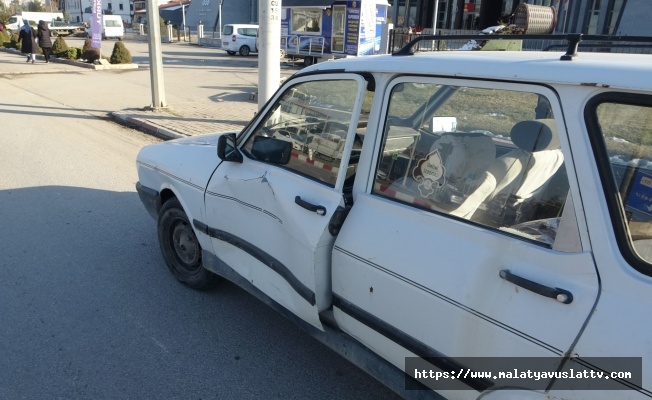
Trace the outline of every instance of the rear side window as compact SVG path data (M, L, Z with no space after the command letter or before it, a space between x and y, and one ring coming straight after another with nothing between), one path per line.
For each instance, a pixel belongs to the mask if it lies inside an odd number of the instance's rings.
M590 103L588 109L587 124L591 130L599 130L598 134L591 136L597 151L603 155L597 159L609 160L602 167L603 183L607 198L610 203L612 218L621 250L628 260L642 272L651 273L652 257L652 98L645 96L609 94L599 96Z
M229 25L225 25L222 32L223 35L231 35L233 32L233 26Z
M238 28L237 31L239 35L253 37L257 36L257 29L255 28Z
M420 81L397 83L392 90L388 105L383 142L377 168L373 193L406 204L461 219L548 246L553 245L569 187L555 119L548 101L544 96L531 92L463 86L453 86Z

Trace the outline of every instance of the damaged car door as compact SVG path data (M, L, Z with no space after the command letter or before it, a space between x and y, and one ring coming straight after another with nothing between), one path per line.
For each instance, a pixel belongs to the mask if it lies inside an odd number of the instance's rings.
M354 141L364 90L364 79L357 75L340 73L294 78L269 104L256 121L238 137L236 147L242 156L226 158L213 174L206 191L206 220L216 256L229 267L272 299L293 313L320 329L319 313L331 305L331 280L330 259L334 238L329 232L328 226L335 212L344 205L343 190L345 179L354 173L349 160ZM302 138L305 144L317 139L344 140L344 145L338 153L323 159L304 145L301 150L293 149L292 143L278 138L285 131Z

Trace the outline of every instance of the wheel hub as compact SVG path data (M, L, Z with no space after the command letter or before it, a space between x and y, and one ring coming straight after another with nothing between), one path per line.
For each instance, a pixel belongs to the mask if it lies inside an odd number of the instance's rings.
M175 252L181 261L189 267L195 267L199 260L200 255L199 246L190 227L184 224L179 224L174 227L172 235L172 239Z

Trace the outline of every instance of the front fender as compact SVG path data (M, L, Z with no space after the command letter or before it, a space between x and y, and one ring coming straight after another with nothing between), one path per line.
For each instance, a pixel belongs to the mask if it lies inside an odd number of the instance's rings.
M179 139L146 146L139 153L137 159L137 165L139 181L137 186L142 199L144 194L147 202L143 200L144 205L153 217L157 220L163 198L167 195L176 197L182 205L190 221L194 219L204 220L204 196L208 182L213 173L221 161L217 155L217 142L220 134L210 134L189 138ZM197 233L202 246L210 246L210 242Z

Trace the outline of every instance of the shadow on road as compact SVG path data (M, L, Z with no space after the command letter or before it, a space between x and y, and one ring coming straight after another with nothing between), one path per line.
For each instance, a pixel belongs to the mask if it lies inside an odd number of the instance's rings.
M208 292L193 291L178 283L167 270L157 243L156 224L145 210L135 192L120 192L69 186L39 186L0 190L3 226L0 241L3 255L0 259L0 354L0 398L61 398L84 399L115 398L203 398L250 399L295 398L329 399L396 398L389 391L239 288L223 281L216 290Z

